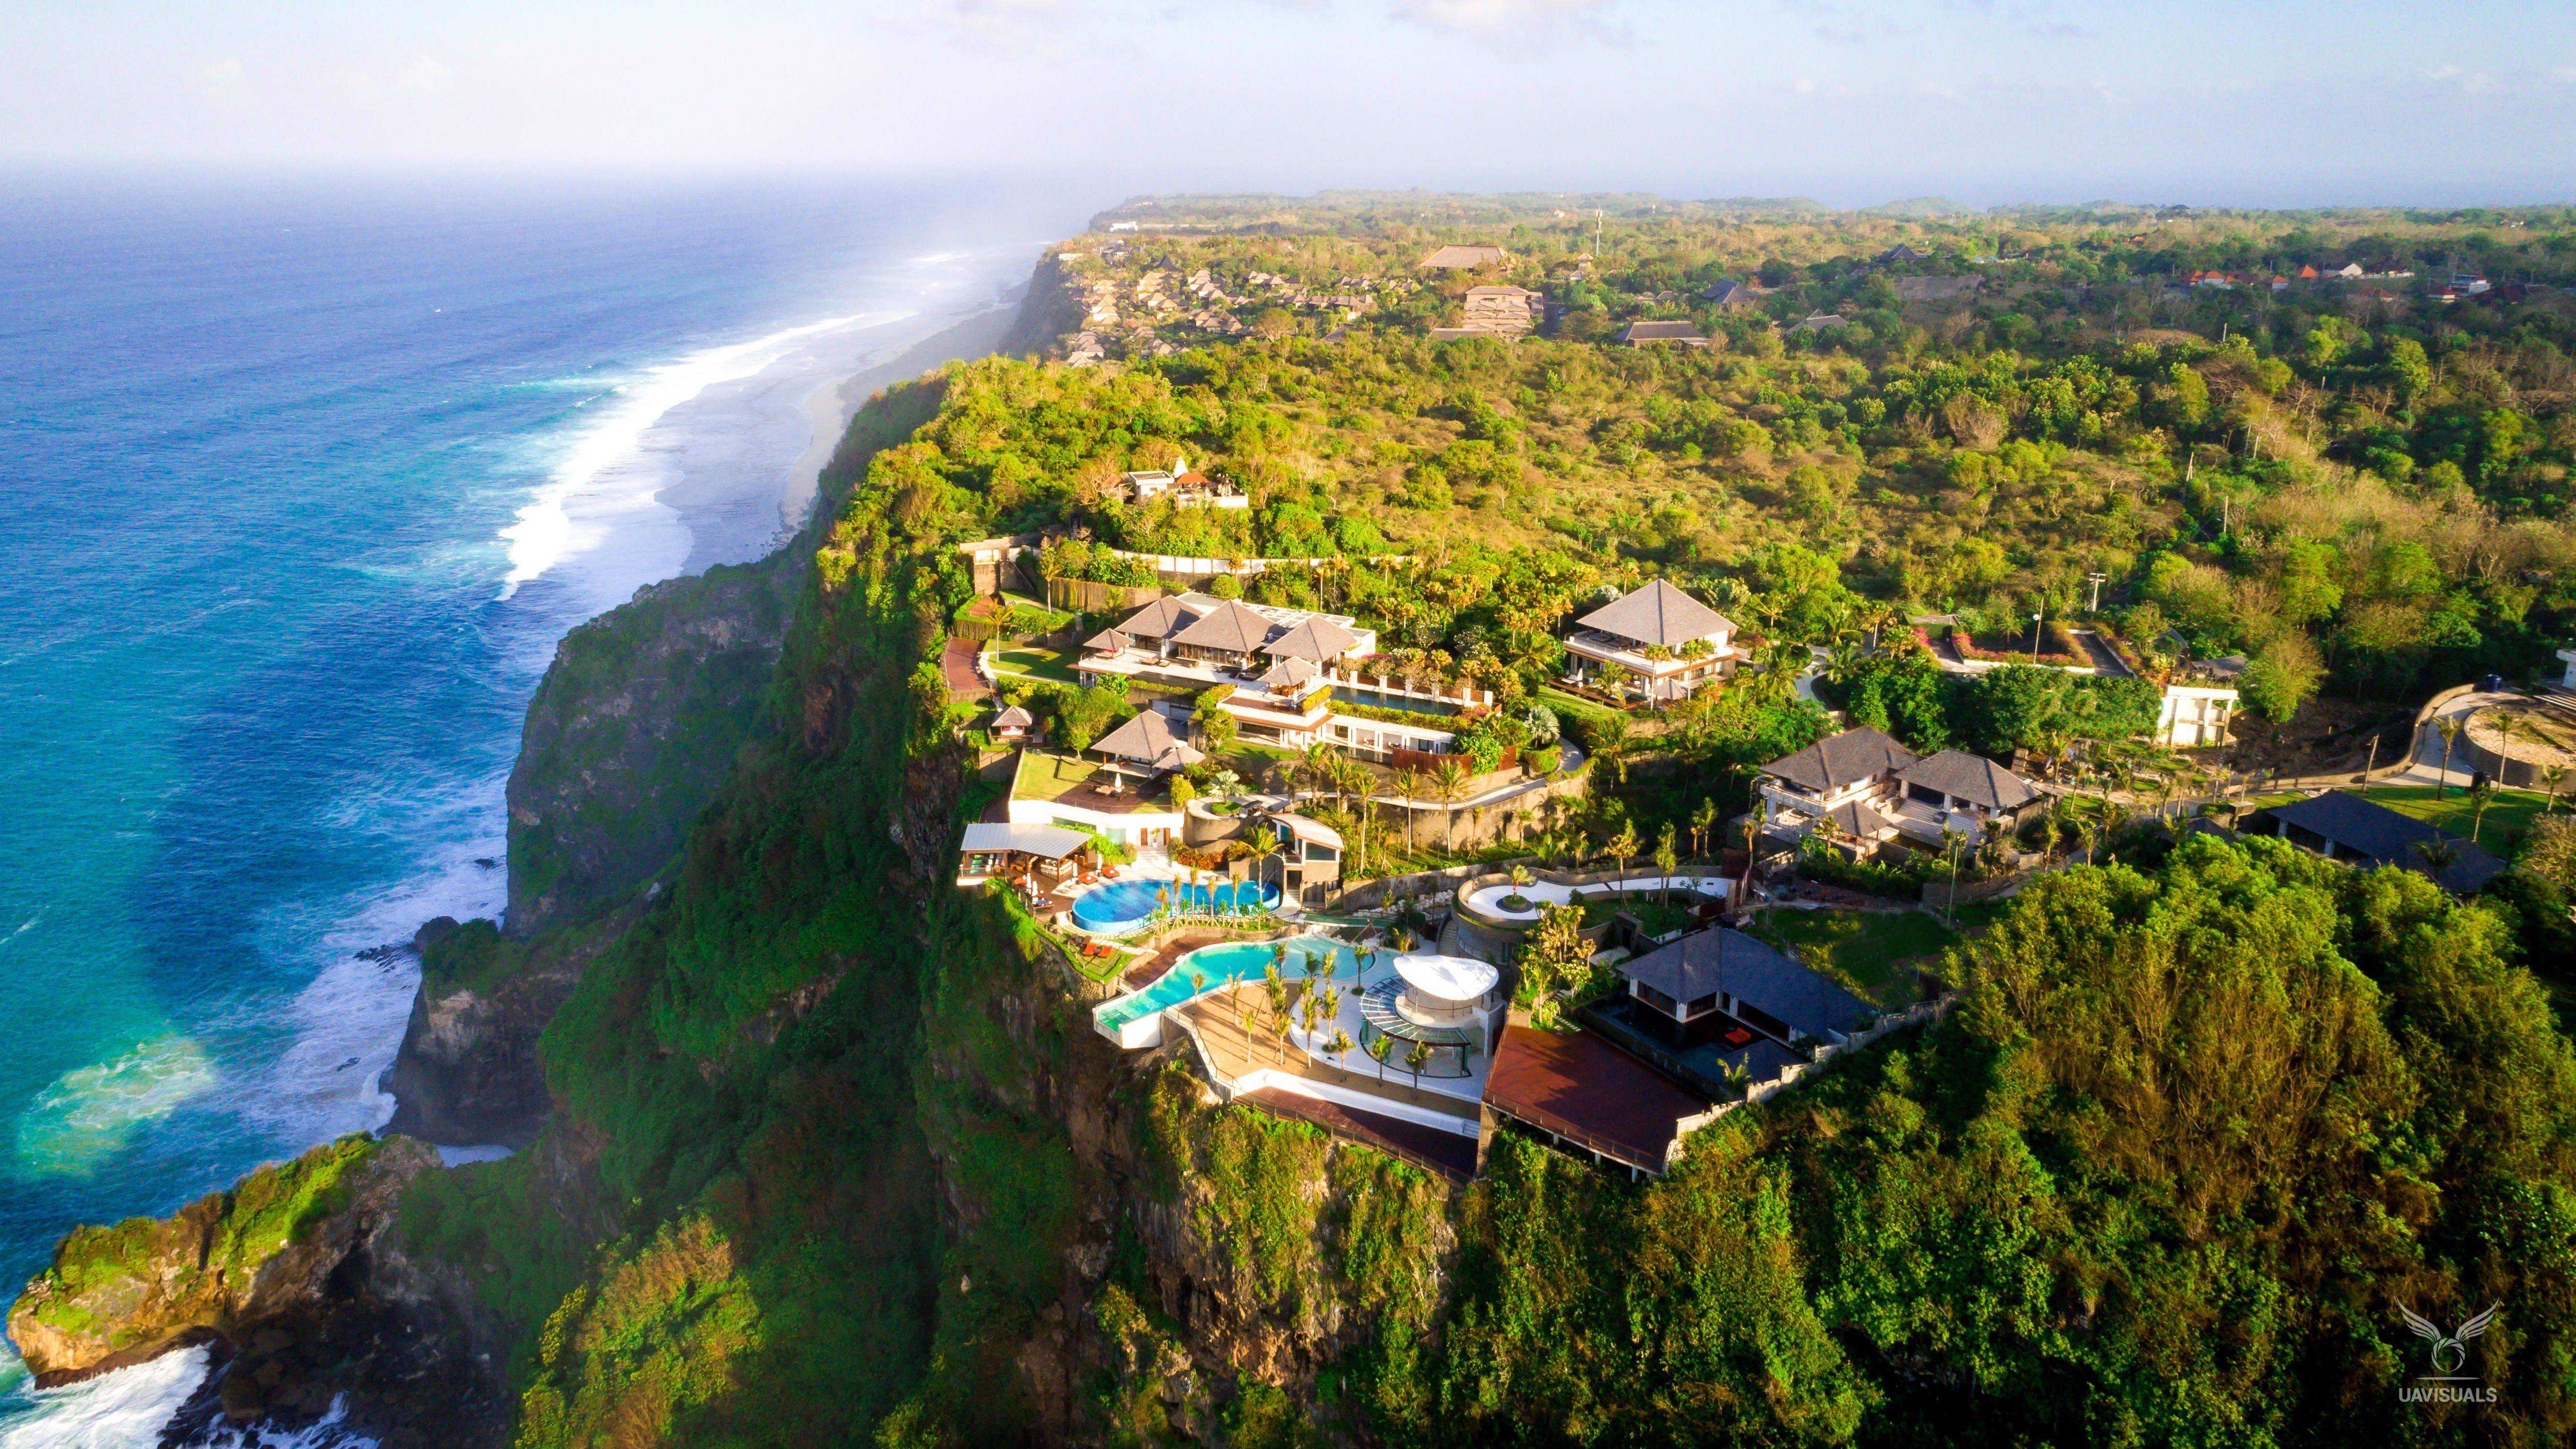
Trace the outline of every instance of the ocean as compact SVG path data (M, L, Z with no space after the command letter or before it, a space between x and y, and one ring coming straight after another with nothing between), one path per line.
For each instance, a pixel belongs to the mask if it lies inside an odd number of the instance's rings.
M1047 241L1079 229L1085 209L1068 191L1008 182L521 180L0 176L0 940L0 1302L13 1296L69 1226L167 1212L250 1169L391 1115L375 1081L397 1049L415 978L401 943L429 916L493 915L505 899L503 790L525 704L563 632L657 579L767 552L796 522L794 497L851 404L834 385L953 323L1009 302ZM0 1449L148 1444L203 1373L189 1354L42 1395L0 1347Z

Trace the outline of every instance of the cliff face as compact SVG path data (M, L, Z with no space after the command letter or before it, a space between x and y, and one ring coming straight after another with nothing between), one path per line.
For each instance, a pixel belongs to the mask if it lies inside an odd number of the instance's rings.
M529 707L519 756L508 783L510 898L505 924L509 935L524 940L623 894L672 861L690 822L719 788L758 718L802 572L801 556L791 548L752 565L726 566L648 586L628 603L569 632Z
M203 1409L241 1423L272 1416L291 1422L317 1418L345 1395L356 1421L386 1431L389 1443L476 1444L495 1440L503 1423L498 1377L478 1365L471 1349L484 1336L470 1299L443 1269L407 1259L389 1236L404 1192L421 1173L437 1171L437 1156L417 1141L352 1137L259 1172L166 1218L75 1231L11 1308L8 1330L42 1386L51 1386L135 1363L189 1343L207 1343L228 1367Z

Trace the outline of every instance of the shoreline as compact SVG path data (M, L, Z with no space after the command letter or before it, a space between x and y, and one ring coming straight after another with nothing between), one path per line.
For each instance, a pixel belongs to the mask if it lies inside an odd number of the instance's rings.
M860 369L811 388L797 404L810 424L810 436L780 485L760 484L757 471L723 467L684 469L653 498L673 513L690 540L685 557L670 576L697 575L718 564L752 561L784 545L803 524L817 494L819 476L859 408L873 393L952 361L977 359L995 352L1018 317L1021 295L966 315Z

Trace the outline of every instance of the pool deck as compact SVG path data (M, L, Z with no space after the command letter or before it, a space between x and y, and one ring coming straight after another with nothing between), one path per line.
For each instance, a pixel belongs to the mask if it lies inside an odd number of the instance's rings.
M1413 1087L1401 1066L1390 1065L1382 1082L1376 1074L1376 1064L1356 1050L1351 1054L1369 1067L1368 1073L1348 1070L1311 1057L1292 1043L1283 1056L1264 1025L1267 1003L1257 985L1219 989L1185 1006L1172 1009L1186 1015L1212 1059L1211 1066L1228 1082L1257 1070L1283 1074L1474 1123L1481 1115L1478 1096ZM1247 992L1256 997L1249 1036L1239 1027L1234 993ZM1292 984L1292 1012L1295 994L1303 988ZM1442 1088L1465 1083L1439 1082Z
M1183 933L1131 966L1124 975L1123 983L1131 992L1149 986L1184 956L1195 950L1237 939L1220 933L1195 931Z

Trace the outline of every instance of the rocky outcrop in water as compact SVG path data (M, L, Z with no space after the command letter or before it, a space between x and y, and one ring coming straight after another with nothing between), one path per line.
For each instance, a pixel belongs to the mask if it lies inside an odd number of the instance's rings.
M165 1219L140 1219L72 1232L10 1310L8 1332L42 1387L71 1382L197 1344L209 1346L217 1369L199 1395L199 1417L292 1424L317 1420L338 1404L353 1426L374 1426L386 1445L477 1444L495 1441L505 1409L472 1302L446 1270L407 1259L393 1234L401 1194L418 1174L439 1167L435 1151L410 1139L353 1136L257 1171L228 1191L211 1194Z

